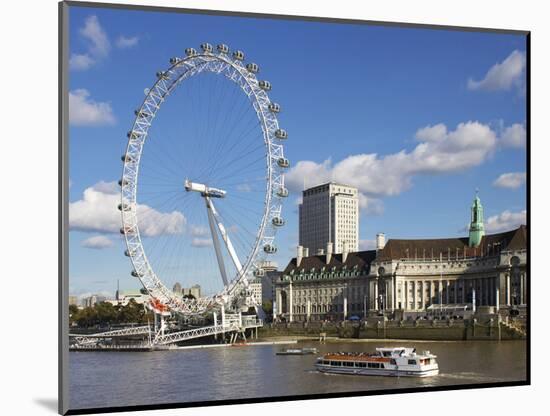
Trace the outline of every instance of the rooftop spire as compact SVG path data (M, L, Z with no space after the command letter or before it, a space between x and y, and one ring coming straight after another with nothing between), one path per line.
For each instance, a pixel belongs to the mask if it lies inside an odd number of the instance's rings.
M478 194L480 190L476 188L476 193L471 209L471 220L469 230L469 247L476 247L480 245L481 240L485 233L484 231L483 216L483 207L480 200Z

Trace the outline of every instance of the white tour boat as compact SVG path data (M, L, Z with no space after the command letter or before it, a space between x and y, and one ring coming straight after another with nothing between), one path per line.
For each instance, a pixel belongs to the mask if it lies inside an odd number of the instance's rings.
M349 353L345 352L333 353L329 353L317 359L315 366L318 371L325 373L388 376L401 376L424 377L437 375L439 371L438 364L435 356L428 351L418 354L415 348L395 347L393 348L376 348L376 353Z

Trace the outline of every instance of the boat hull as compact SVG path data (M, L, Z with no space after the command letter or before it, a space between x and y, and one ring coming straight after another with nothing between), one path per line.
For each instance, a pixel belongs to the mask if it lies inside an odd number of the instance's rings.
M404 377L431 377L439 374L439 370L437 367L433 368L428 368L420 370L412 370L386 369L382 368L378 369L368 368L357 368L335 367L323 365L316 365L316 370L322 373L351 375L374 376L381 376Z

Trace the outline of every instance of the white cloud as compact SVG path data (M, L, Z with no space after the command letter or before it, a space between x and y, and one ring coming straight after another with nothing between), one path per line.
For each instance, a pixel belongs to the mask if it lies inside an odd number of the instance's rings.
M86 41L86 51L81 53L72 53L69 60L70 70L84 71L89 69L106 58L107 58L111 50L111 42L107 34L96 16L92 15L86 19L83 27L79 29L79 35ZM139 42L139 36L130 36L120 35L115 42L116 46L121 49L135 47Z
M500 214L493 216L489 217L485 223L485 231L488 233L495 233L499 232L512 230L518 227L523 224L526 224L526 209L519 212L513 212L506 210Z
M88 69L95 64L95 60L91 56L87 54L79 54L73 53L70 58L69 65L70 69L83 71Z
M204 226L191 225L190 228L190 232L192 236L197 237L202 237L208 235L210 232L208 228Z
M70 124L78 126L90 126L111 125L115 123L115 118L110 104L106 102L97 102L90 98L90 94L88 90L84 89L77 89L69 92L69 120Z
M493 185L498 187L516 189L522 186L526 181L526 172L513 172L511 173L505 173L500 175L493 183Z
M138 205L137 209L139 229L141 234L147 237L155 237L163 235L170 235L183 233L186 222L184 215L180 212L176 211L172 211L171 213L163 213L145 205Z
M319 163L311 161L300 161L285 176L286 183L291 191L298 192L303 188L305 179L307 188L330 180L356 186L363 195L360 200L363 207L368 206L369 197L397 195L411 187L413 176L424 174L442 174L462 171L480 164L492 154L497 144L497 135L489 126L476 121L468 121L457 126L455 130L450 131L442 124L428 126L418 130L415 137L420 143L411 151L403 150L397 153L381 156L375 153L352 155L333 165L331 158Z
M523 124L516 123L506 128L505 128L501 135L501 145L505 147L520 148L524 148L526 145L526 130Z
M384 205L382 200L368 196L360 192L358 196L359 202L359 209L363 212L367 214L374 215L381 215L384 211Z
M133 47L137 45L139 41L139 37L138 36L128 37L122 35L117 38L116 45L119 48L129 48Z
M366 250L372 250L376 248L376 241L374 240L370 240L364 239L366 240L359 240L359 250L363 251Z
M120 202L120 193L114 192L115 182L107 183L103 181L84 190L82 199L69 204L69 226L71 230L91 232L119 233L121 225L121 215L117 207ZM175 211L168 213L162 213L146 205L141 204L137 206L138 222L141 235L148 237L156 237L161 235L182 234L187 221L181 212Z
M85 21L84 27L79 30L79 33L86 39L90 42L90 53L95 56L102 57L107 56L109 52L111 47L110 42L106 33L99 23L97 16L93 15L88 17Z
M444 124L440 123L433 126L430 125L420 129L416 132L415 137L418 141L423 142L435 142L443 140L447 135L447 128Z
M108 56L111 46L108 36L100 24L97 16L93 15L87 18L83 27L79 29L79 34L87 41L87 52L79 54L73 53L70 58L70 68L74 70L87 70L101 60Z
M504 61L494 64L488 71L483 79L479 81L476 81L470 78L468 81L468 89L473 90L485 90L490 91L505 90L509 90L513 87L523 88L524 84L523 76L525 72L526 62L526 58L525 53L515 49Z
M112 292L103 290L105 291L91 292L87 291L82 293L78 293L80 291L77 291L78 300L80 302L84 299L88 298L92 296L102 296L108 299L112 299L114 297L113 296Z
M199 248L208 247L212 246L213 244L212 239L210 238L193 238L191 242L191 246Z
M241 184L237 185L236 189L240 192L251 192L252 190L251 186L249 184L243 183L245 184Z
M113 241L107 237L106 236L98 235L99 236L94 236L82 241L81 245L84 247L88 248L97 249L102 249L110 247L113 245Z
M106 182L102 180L102 181L99 182L92 186L92 189L99 192L112 195L114 194L119 195L120 193L120 189L116 182Z

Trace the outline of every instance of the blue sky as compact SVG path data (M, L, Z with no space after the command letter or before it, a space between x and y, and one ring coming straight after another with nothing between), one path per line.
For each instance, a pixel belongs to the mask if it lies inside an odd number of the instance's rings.
M154 84L156 71L167 67L170 56L182 56L186 46L198 48L202 42L224 43L244 51L248 60L260 64L260 77L274 84L269 96L282 106L279 124L289 132L284 152L292 164L286 180L292 192L283 209L287 224L277 237L278 253L275 258L283 267L293 254L297 240L297 202L305 179L308 186L324 180L348 181L361 191L360 237L363 248L370 248L376 232L385 232L388 238L442 237L464 235L471 201L477 187L484 206L487 231L500 232L525 222L526 197L525 102L525 36L359 25L97 9L70 7L70 224L70 290L75 293L113 291L118 278L123 289L139 288L139 282L129 275L131 267L120 238L110 204L118 191L112 182L120 178L127 131L132 127L134 112L144 98L144 89ZM144 173L156 177L173 173L174 193L185 176L207 164L231 127L198 130L191 125L207 113L218 112L218 124L228 126L227 113L244 133L253 114L234 111L242 97L229 104L232 88L211 77L191 83L162 108L151 131L156 138L144 151ZM218 290L219 279L211 268L215 259L204 228L207 224L199 197L181 207L176 196L163 205L151 196L137 200L155 210L150 219L159 219L160 229L152 229L146 245L156 262L169 252L174 262L164 265L167 285L200 283L208 291ZM234 226L236 243L246 252L246 228L253 229L253 209L262 192L255 192L253 160L242 157L232 164L237 172L233 195L243 198L250 210L250 216L229 198L219 203L227 215L228 227ZM137 193L153 195L158 182L145 182ZM189 276L168 272L182 266L193 269ZM168 166L177 157L178 172Z

